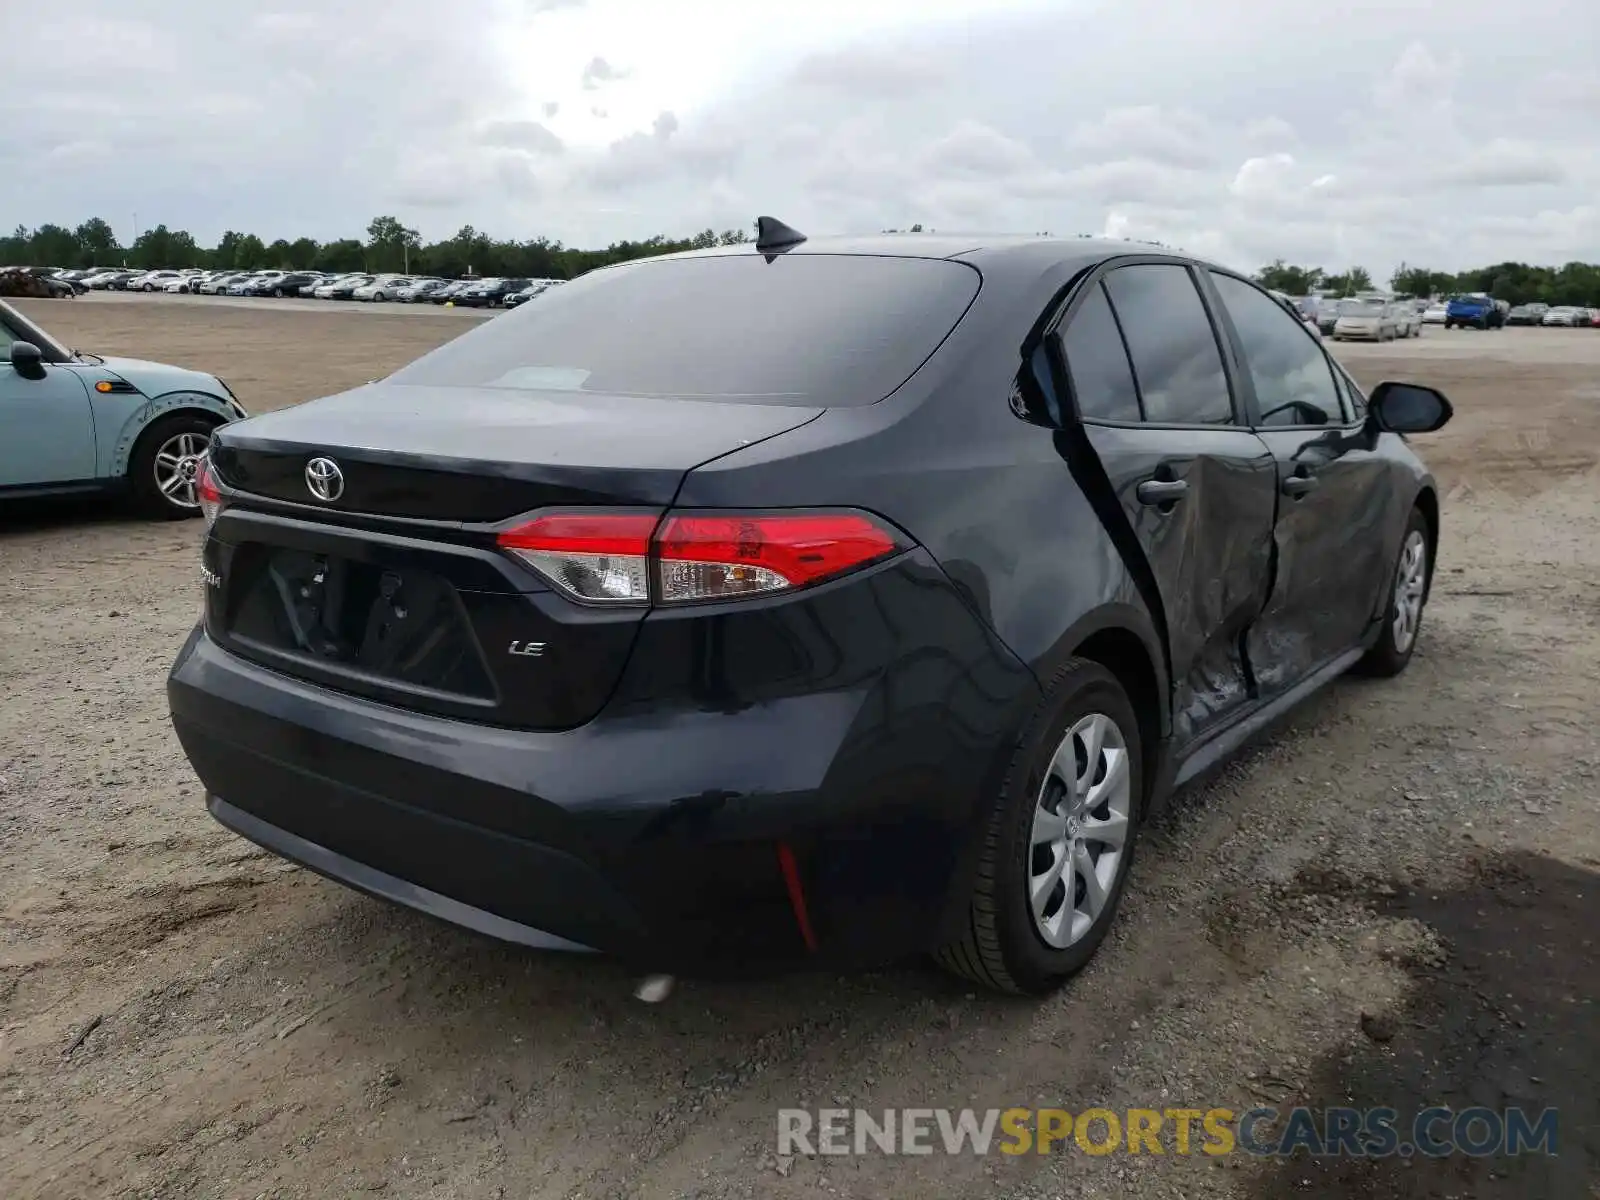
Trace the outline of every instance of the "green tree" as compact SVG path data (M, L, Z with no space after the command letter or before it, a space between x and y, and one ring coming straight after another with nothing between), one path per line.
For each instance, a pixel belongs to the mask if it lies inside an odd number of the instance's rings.
M320 246L314 260L315 269L329 272L344 273L359 271L363 268L364 258L364 247L357 239L341 239Z
M250 270L264 269L269 266L266 247L260 238L252 233L241 236L235 248L233 265L241 269Z
M1257 273L1256 279L1265 287L1294 296L1304 296L1316 289L1323 280L1323 270L1319 267L1303 267L1286 264L1281 258L1264 267Z
M1372 290L1372 280L1369 272L1363 267L1354 267L1342 274L1324 276L1322 283L1323 289L1336 295L1345 296L1362 291Z
M140 235L128 252L129 264L148 270L198 265L202 255L188 231L170 231L163 223Z
M79 245L78 265L84 267L110 264L118 259L120 251L112 226L102 218L95 217L84 221L75 228L74 235Z
M31 265L31 235L26 227L19 224L11 235L0 239L0 265L9 266Z
M237 261L239 248L244 236L236 231L227 230L212 253L212 264L217 269L229 269L244 265Z
M286 257L289 265L294 269L303 270L312 268L316 262L319 250L318 242L312 238L302 237L290 244Z
M48 223L38 227L31 235L31 265L52 266L67 266L79 262L81 247L73 232L64 226Z
M409 269L411 255L421 247L420 236L416 230L406 227L394 216L378 216L368 224L367 265L368 270L396 272Z

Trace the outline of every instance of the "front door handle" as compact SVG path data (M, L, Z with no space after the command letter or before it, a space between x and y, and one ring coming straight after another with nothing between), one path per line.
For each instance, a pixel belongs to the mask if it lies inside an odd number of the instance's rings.
M1149 479L1140 483L1135 491L1139 502L1149 505L1171 504L1180 500L1186 495L1189 486L1186 480L1179 479L1173 480Z
M1300 497L1312 491L1318 484L1317 478L1309 474L1297 474L1285 478L1281 485L1281 490L1285 495L1293 497Z

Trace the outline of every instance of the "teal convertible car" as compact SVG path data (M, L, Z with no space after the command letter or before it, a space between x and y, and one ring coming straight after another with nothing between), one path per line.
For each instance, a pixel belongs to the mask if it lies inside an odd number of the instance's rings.
M0 300L0 499L92 492L124 493L144 515L176 519L199 514L194 486L196 468L216 427L247 415L226 384L212 375L147 361L102 357L66 348L14 308Z

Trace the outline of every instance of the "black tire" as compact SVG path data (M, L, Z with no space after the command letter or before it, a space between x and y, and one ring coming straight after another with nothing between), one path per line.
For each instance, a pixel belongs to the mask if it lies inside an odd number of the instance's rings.
M198 507L188 507L169 499L161 490L156 475L156 457L161 447L171 439L186 433L203 435L207 441L219 422L215 419L190 412L174 414L158 419L142 432L130 457L128 475L130 500L134 509L139 515L152 519L185 519L201 515Z
M1096 662L1072 658L1057 672L1016 745L995 803L980 833L983 839L962 934L934 955L942 967L993 990L1016 994L1043 994L1055 989L1089 962L1112 925L1132 861L1144 799L1141 731L1133 706L1117 678ZM1062 950L1048 945L1038 931L1027 895L1034 846L1032 834L1035 811L1051 760L1062 740L1078 721L1095 712L1109 717L1121 731L1127 752L1131 803L1123 855L1101 912L1083 936Z
M1420 625L1423 618L1433 567L1427 520L1419 509L1412 509L1388 583L1387 597L1379 640L1358 663L1356 669L1358 673L1374 677L1385 678L1396 676L1405 669L1414 653L1420 634ZM1416 618L1417 625L1408 642L1403 648L1397 643L1396 628L1398 613L1398 585L1407 543L1411 541L1413 534L1420 534L1427 555L1425 584Z

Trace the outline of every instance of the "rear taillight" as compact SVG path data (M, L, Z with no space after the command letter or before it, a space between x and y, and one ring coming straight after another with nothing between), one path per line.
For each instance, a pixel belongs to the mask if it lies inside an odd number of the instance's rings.
M544 515L499 535L498 543L576 601L599 604L672 604L734 599L801 588L837 576L895 554L910 545L899 533L866 513L836 512L669 514L664 518L642 513L565 513Z
M207 454L201 456L197 464L194 485L195 494L203 515L206 527L209 531L225 503L224 493Z
M654 514L567 514L544 515L499 535L497 543L575 599L588 603L641 604L649 602L649 553L651 537L659 518Z
M664 603L745 596L805 586L845 572L895 553L902 546L892 533L867 515L854 513L729 516L669 515L655 541L660 583L659 599Z

